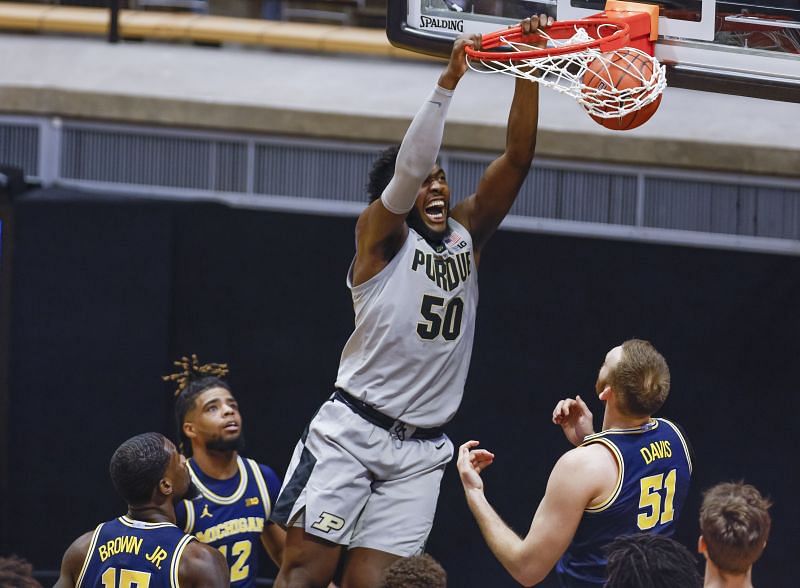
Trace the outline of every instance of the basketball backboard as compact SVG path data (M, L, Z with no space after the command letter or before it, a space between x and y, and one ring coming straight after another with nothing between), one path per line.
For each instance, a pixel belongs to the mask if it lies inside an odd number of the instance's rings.
M648 3L659 5L658 34L655 55L667 68L667 79L670 86L800 103L800 2L796 0L660 0ZM461 33L488 33L510 25L531 14L547 13L559 20L579 19L603 11L605 1L600 0L394 0L388 3L387 35L394 45L415 51L444 57L448 55L452 40Z

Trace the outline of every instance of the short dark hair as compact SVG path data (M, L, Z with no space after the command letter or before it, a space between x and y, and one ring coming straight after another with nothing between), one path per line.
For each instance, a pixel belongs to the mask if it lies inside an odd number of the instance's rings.
M129 439L120 445L114 453L110 462L109 469L112 481L117 491L129 505L140 505L145 504L151 500L153 492L164 475L172 455L165 447L167 439L159 433L151 432L141 434Z
M709 558L720 570L735 574L744 574L762 554L771 529L771 518L768 511L771 504L754 486L740 482L718 484L705 492L700 510L700 528L706 545Z
M648 340L632 339L622 343L622 357L609 377L609 382L614 388L620 401L620 408L629 416L650 416L661 408L666 400L670 389L670 373L666 360Z
M41 584L33 578L33 566L25 560L15 555L11 555L7 557L0 557L0 588L41 588Z
M699 588L702 584L702 578L698 571L696 557L684 546L671 538L651 533L619 537L610 543L607 548L608 555L606 588L676 588Z
M367 186L367 191L370 203L379 198L391 180L394 174L397 157L401 145L393 145L381 151L373 163L369 175L369 180Z
M446 588L447 578L445 570L433 557L427 554L422 554L417 556L402 558L396 561L386 570L380 588Z

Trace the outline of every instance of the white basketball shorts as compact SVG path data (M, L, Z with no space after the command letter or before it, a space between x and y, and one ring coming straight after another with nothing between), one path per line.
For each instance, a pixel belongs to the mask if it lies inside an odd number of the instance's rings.
M446 435L432 439L397 439L387 430L371 423L339 401L329 400L320 408L296 447L280 493L272 512L272 520L283 526L301 526L310 534L349 548L364 547L380 550L403 557L421 553L432 527L441 479L446 465L453 457L453 444Z

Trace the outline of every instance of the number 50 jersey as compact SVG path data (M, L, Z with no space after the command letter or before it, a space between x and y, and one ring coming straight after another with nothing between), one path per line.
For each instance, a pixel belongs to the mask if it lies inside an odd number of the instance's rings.
M352 265L347 282L351 290L355 314L355 327L342 352L336 386L388 416L417 427L437 427L449 422L459 407L471 357L478 297L478 282L471 235L464 227L452 219L448 219L448 233L442 242L433 246L414 230L409 228L407 239L392 260L377 274L362 284L352 286Z
M618 479L614 493L602 504L586 509L571 544L557 564L557 571L567 585L604 585L606 560L605 547L617 537L644 532L672 536L688 492L692 469L692 458L689 444L678 426L664 418L652 419L643 426L630 429L611 429L586 437L582 445L601 443L609 449L616 459L618 466Z

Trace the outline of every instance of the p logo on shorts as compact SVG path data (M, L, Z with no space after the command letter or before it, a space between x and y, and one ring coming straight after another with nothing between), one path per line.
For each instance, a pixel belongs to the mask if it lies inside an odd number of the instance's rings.
M312 524L311 527L325 533L332 531L337 531L342 529L346 521L342 518L327 512L322 512L319 519Z

